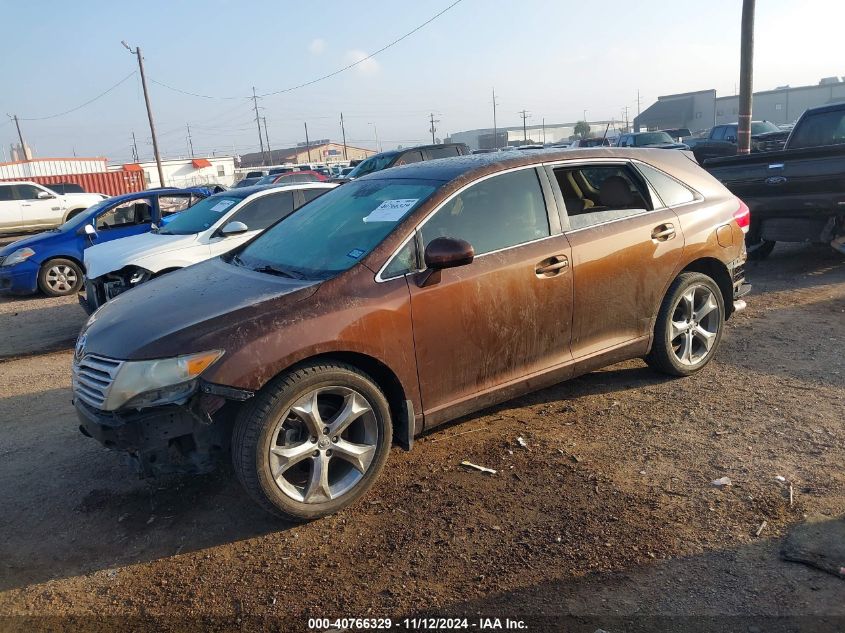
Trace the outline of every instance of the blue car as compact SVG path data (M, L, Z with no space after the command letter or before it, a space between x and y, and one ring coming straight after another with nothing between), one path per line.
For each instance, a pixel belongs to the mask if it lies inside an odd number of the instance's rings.
M58 228L19 240L0 248L0 293L17 294L33 294L39 290L51 297L68 295L77 292L83 285L83 250L89 246L150 231L152 224L162 225L168 216L183 210L210 195L211 191L204 186L184 189L164 188L126 194L106 199L73 217Z

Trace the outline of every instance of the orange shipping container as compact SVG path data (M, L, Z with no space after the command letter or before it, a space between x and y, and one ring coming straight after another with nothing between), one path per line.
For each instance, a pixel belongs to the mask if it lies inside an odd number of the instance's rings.
M115 171L109 172L89 173L43 176L36 176L19 180L25 180L39 183L48 186L53 183L74 183L79 185L88 193L100 193L112 196L145 190L143 172ZM3 179L7 181L18 179Z

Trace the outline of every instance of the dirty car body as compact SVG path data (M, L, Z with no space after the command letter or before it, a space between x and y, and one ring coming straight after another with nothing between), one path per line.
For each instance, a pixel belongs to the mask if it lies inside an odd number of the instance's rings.
M724 320L744 304L744 205L680 151L597 149L466 156L383 170L333 190L235 251L148 283L115 299L92 316L80 335L73 363L75 403L83 432L110 447L130 453L146 476L175 471L203 472L229 451L250 494L271 511L296 518L323 516L368 483L368 468L380 458L384 432L409 447L416 435L464 414L627 358L654 357L658 348L677 357L676 375L688 375L710 361ZM353 438L333 430L342 413L354 410L362 427ZM257 436L251 430L274 405L283 408ZM285 426L297 416L312 428L303 434ZM288 480L284 472L296 460L303 482ZM668 296L679 308L662 317ZM683 318L683 299L696 308ZM255 448L256 437L271 444ZM301 398L314 392L310 406Z

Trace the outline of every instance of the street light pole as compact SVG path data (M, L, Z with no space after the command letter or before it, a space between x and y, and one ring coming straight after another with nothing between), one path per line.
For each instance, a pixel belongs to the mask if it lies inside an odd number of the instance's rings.
M342 131L344 159L345 161L348 160L347 153L347 147L344 123L343 114L341 111L340 118L340 122Z
M740 76L740 86L738 124L737 136L738 154L749 154L751 147L751 130L752 108L753 80L754 17L755 9L755 0L743 0L741 31Z
M125 41L121 41L124 47L137 57L142 85L148 117L154 154L156 162L160 186L166 186L156 134L154 121L146 80L143 62L143 58L140 47L136 47L133 52L131 48Z
M498 149L498 136L497 125L496 108L497 106L495 92L495 88L493 88L493 112L494 134L494 149Z

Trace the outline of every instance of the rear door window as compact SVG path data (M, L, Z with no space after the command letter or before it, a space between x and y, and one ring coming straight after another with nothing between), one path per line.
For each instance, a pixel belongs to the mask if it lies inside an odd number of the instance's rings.
M473 246L477 255L507 248L549 236L550 230L546 205L535 169L528 168L500 175L484 180L468 188L447 202L420 228L424 246L440 236L464 239Z
M265 229L294 211L294 198L292 190L264 196L251 202L233 216L229 221L239 221L244 223L250 231Z
M423 161L423 157L421 151L410 151L402 154L399 158L394 164L394 166L398 166L402 165L415 163Z
M562 194L570 223L570 227L574 230L640 214L653 208L650 199L645 182L640 174L629 164L592 164L577 166L563 166L554 168L554 173Z
M160 213L162 217L182 211L190 206L191 206L191 196L188 194L181 194L177 195L164 195L158 197Z
M455 146L445 146L443 147L436 147L428 148L428 152L431 159L454 157L459 155L458 148Z

